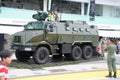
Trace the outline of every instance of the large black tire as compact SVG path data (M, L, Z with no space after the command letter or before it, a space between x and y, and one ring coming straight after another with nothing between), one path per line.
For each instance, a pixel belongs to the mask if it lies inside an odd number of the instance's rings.
M78 46L74 46L72 49L72 53L70 54L64 54L64 55L67 59L78 60L81 58L82 54L82 49Z
M30 60L30 55L27 54L27 53L17 50L16 49L15 55L18 61L24 62L28 60L29 58Z
M33 58L35 62L39 64L43 64L47 62L49 58L49 50L45 47L39 47L33 55Z
M91 46L84 46L83 49L83 58L86 59L90 59L93 55L93 50Z

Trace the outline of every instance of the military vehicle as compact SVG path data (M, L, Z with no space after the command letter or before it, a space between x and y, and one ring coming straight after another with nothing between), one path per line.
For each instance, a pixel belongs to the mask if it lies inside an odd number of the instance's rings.
M13 37L12 44L12 49L15 49L16 51L15 53L18 60L21 61L26 61L32 56L33 56L34 61L39 64L45 63L48 61L49 57L49 55L56 56L64 56L69 59L74 60L78 60L82 58L86 59L90 59L94 54L94 51L96 51L96 47L98 44L98 31L96 26L90 25L87 24L83 22L83 23L71 21L65 21L55 22L39 20L37 21L28 23L28 24L24 26L24 30L20 32L15 33Z

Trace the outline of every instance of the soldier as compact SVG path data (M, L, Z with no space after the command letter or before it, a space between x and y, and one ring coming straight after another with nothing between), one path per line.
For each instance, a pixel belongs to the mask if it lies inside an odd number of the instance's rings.
M116 68L115 60L116 62L115 58L115 54L114 54L116 46L115 45L113 42L113 39L109 38L111 39L107 39L107 43L106 46L107 44L106 48L108 52L107 58L107 62L109 74L105 77L110 77L111 79L112 75L112 69L114 73L113 77L116 78L117 77L116 74L117 71Z

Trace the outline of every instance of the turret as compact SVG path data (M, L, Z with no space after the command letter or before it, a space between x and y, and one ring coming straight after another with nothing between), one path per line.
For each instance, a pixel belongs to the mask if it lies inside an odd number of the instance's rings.
M40 21L45 21L45 20L48 16L48 14L44 12L40 13L39 11L37 14L33 14L33 16L32 17L37 20Z

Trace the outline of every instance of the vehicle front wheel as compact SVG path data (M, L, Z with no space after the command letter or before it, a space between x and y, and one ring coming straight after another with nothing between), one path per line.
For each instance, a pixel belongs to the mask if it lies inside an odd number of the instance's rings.
M25 52L21 52L23 51L16 50L15 55L18 61L24 62L28 60L29 58L30 60L30 56Z
M47 62L49 58L49 50L45 47L39 47L33 55L33 58L35 62L39 64L43 64Z

